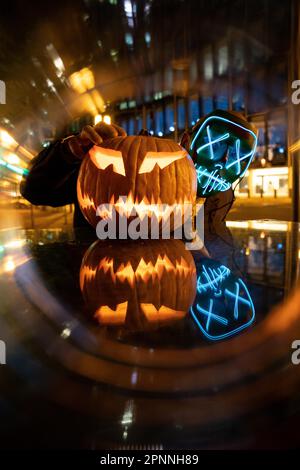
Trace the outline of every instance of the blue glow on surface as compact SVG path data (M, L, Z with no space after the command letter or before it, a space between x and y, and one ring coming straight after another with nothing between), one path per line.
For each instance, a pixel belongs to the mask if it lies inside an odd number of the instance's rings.
M213 301L214 300L210 299L209 304L209 309L207 310L201 307L197 304L196 307L198 312L207 316L206 327L206 331L208 331L210 326L211 319L213 319L218 322L223 324L226 325L228 324L228 320L224 317L212 312L213 306Z
M223 265L217 268L205 267L207 266L203 265L202 273L198 276L197 281L197 289L198 293L205 293L209 290L213 290L216 296L216 292L220 292L218 284L220 283L229 276L230 272L229 268Z
M247 328L252 324L255 318L255 308L248 289L243 280L234 276L230 269L225 266L211 260L203 260L201 267L201 271L198 275L197 284L197 295L196 300L193 306L190 310L192 316L196 324L207 339L215 341L221 340L235 335Z

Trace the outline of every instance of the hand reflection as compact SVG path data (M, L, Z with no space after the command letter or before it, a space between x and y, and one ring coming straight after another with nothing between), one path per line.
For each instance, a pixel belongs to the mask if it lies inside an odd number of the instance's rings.
M146 243L142 241L118 241L112 242L98 241L91 246L84 255L80 271L80 285L83 296L94 319L101 325L123 325L132 330L142 330L155 327L184 318L193 302L196 294L196 269L193 258L181 240L153 240Z

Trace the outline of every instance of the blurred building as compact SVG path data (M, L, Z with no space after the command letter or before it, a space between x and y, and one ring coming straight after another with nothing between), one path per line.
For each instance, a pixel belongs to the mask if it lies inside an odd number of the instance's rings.
M60 5L45 1L39 10L29 5L25 12L22 1L14 0L9 8L5 6L2 18L2 61L0 76L7 84L8 95L7 104L0 106L1 117L0 124L13 135L14 139L34 153L59 137L78 132L83 125L102 119L112 119L124 127L129 134L137 133L141 128L146 128L155 135L179 139L182 132L194 125L197 120L214 109L231 109L242 113L255 123L260 132L256 158L236 193L241 197L289 197L291 190L291 173L288 168L288 134L290 115L290 74L292 33L291 29L293 0L210 0L85 0L74 2L67 0ZM18 46L18 56L11 58L11 50ZM9 181L8 177L2 172L2 180Z

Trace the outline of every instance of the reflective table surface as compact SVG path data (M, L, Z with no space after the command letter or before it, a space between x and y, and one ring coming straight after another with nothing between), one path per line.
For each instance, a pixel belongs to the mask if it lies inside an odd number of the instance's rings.
M125 241L94 241L89 233L58 230L10 230L0 232L1 358L7 361L0 366L0 428L1 448L169 449L270 448L285 448L299 446L298 428L300 414L300 367L292 363L292 342L300 338L300 292L297 288L299 265L299 225L287 222L265 220L261 221L235 221L211 230L204 236L209 258L201 251L188 251L181 240Z

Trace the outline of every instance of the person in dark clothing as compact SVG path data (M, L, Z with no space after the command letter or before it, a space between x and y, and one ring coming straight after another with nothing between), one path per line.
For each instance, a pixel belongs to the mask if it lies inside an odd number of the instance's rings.
M102 122L94 126L85 126L80 133L55 142L47 148L43 150L32 160L28 176L22 181L20 189L22 196L34 205L45 205L55 207L61 206L69 204L74 204L75 208L73 221L74 227L89 227L88 223L83 216L80 210L77 198L76 184L81 161L94 144L99 145L106 139L119 136L126 136L125 130L115 124L109 125ZM231 206L234 198L232 189L206 199L205 206L205 217L207 222L212 225L216 222L224 221L227 213Z

